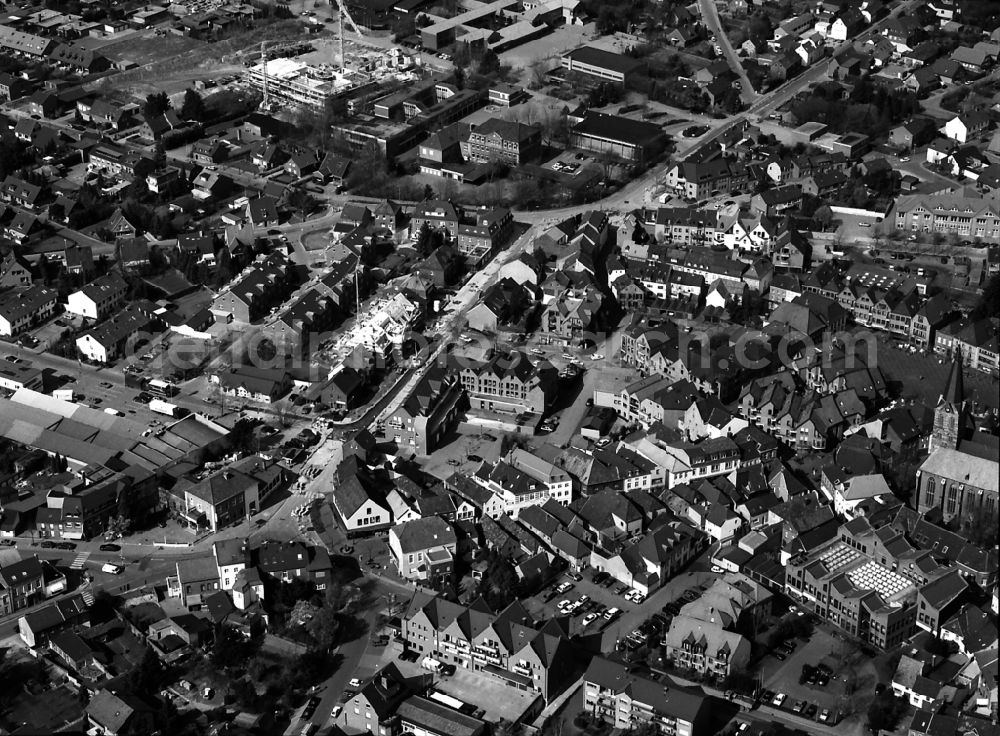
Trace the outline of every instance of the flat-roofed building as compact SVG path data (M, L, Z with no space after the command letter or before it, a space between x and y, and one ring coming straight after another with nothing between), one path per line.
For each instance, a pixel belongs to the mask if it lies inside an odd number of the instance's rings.
M660 126L655 124L597 112L588 111L584 119L572 128L570 134L570 146L609 155L629 161L640 163L648 162L662 151L666 143L666 136Z
M561 66L571 72L580 73L621 84L625 84L642 66L642 62L620 54L589 46L584 46L566 53L561 60Z
M893 561L891 568L873 558L875 547L867 544L872 532L864 519L856 519L841 526L839 536L816 549L794 556L787 562L785 587L788 594L819 616L842 628L850 634L884 650L890 649L905 641L914 633L917 621L917 594L921 580L904 573L910 569Z
M443 704L430 699L414 695L399 705L397 713L403 732L411 733L415 736L479 736L486 732L486 725L484 721L451 708Z

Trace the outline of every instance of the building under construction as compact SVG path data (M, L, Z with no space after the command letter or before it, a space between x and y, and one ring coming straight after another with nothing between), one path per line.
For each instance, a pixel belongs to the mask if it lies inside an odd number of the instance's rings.
M260 63L247 69L244 76L247 83L263 93L263 109L273 109L278 106L287 105L317 109L323 109L329 100L344 93L358 90L373 83L372 76L364 72L348 70L345 49L345 25L349 25L355 34L363 39L363 33L341 0L336 0L338 20L339 69L326 64L313 65L291 58L287 58L287 43L277 42L286 53L282 57L271 59L267 49L270 44L272 52L278 50L267 40L262 41L260 47Z
M268 107L275 104L322 109L331 98L370 83L371 77L366 74L348 70L342 71L329 66L314 66L295 59L279 58L263 61L250 67L243 73L247 83L264 94Z

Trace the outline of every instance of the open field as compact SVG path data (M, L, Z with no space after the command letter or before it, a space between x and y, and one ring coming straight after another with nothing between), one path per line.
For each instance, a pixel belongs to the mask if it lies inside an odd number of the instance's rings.
M130 61L140 65L149 64L183 54L197 53L209 48L211 44L188 37L171 35L157 36L151 31L117 41L104 47L101 52L109 58L116 61Z

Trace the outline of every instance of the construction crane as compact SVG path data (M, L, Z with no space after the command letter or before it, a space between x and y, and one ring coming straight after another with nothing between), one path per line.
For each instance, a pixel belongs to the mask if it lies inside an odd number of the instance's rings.
M345 70L344 33L344 20L346 19L355 33L361 38L364 37L360 28L353 19L348 11L344 0L331 0L336 4L338 11L339 41L340 69L342 74Z
M262 79L263 97L261 107L265 111L269 109L269 98L268 75L266 51L267 40L261 40L260 51L262 74Z

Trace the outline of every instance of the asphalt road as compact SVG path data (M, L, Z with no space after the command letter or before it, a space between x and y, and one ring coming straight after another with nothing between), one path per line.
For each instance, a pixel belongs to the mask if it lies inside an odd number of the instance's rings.
M338 704L342 695L348 688L350 680L354 677L369 644L368 634L339 646L336 651L342 658L341 663L333 674L324 684L318 694L322 701L310 720L319 727L335 720L331 718L332 708Z
M478 301L481 294L495 282L501 267L532 246L538 227L532 226L484 267L461 286L452 300L453 310L440 320L433 333L441 339L422 367L414 371L394 400L387 403L378 416L383 418L392 414L438 359L447 346L448 342L459 334L466 324L465 317L467 313Z
M37 555L39 559L47 560L65 573L77 557L87 554L79 573L86 569L94 578L90 587L94 591L103 589L114 595L150 584L163 585L168 575L174 574L177 561L203 557L205 552L191 549L144 547L139 554L133 545L124 545L122 552L102 552L97 549L102 540L98 539L87 542L79 542L75 550L44 549L39 546L32 546L30 539L18 538L17 549L22 558ZM12 626L22 616L54 601L81 592L86 587L78 587L62 594L4 616L0 616L0 627ZM101 567L108 562L125 566L125 570L118 576L101 572Z
M741 85L740 92L744 103L749 105L754 103L758 96L753 87L738 56L732 47L727 35L722 26L714 0L698 0L698 6L704 23L712 33L718 46L722 49L723 54L726 58L731 69L738 77Z

